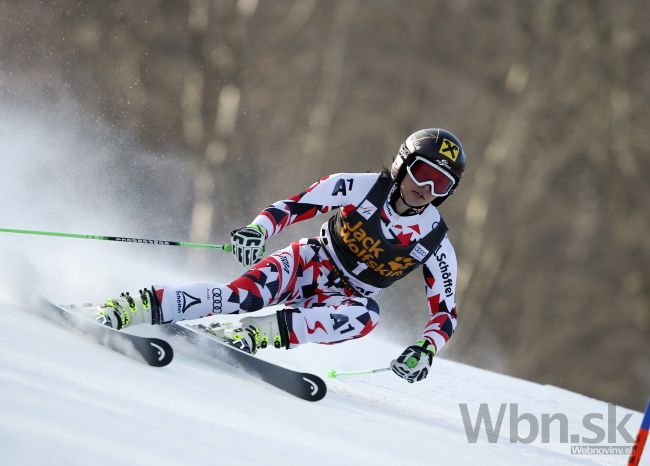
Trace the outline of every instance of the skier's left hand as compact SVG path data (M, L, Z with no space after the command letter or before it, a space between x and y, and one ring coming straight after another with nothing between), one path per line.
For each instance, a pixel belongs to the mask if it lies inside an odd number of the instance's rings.
M419 341L415 344L406 348L396 360L391 361L390 366L394 373L411 383L422 380L427 377L430 368L435 354L434 347L430 344L428 340L424 339Z

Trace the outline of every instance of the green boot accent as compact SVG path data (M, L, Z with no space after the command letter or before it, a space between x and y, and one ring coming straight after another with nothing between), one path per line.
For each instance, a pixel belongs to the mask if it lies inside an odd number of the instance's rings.
M119 298L109 299L100 307L96 318L98 322L115 329L120 330L132 325L147 324L151 324L155 322L155 315L159 310L159 306L154 290L139 290L139 297L134 298L127 292L122 293Z
M211 327L208 331L218 336L226 341L233 346L243 351L254 354L260 349L264 349L271 345L276 348L280 348L286 345L280 331L280 326L278 322L278 315L275 313L267 316L253 317L246 317L241 320L238 327L230 325L216 325Z

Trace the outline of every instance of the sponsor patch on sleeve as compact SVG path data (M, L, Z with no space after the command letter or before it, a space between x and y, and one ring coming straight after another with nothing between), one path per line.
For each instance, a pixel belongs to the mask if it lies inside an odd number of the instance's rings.
M412 251L410 255L410 256L414 258L420 262L422 262L427 255L429 254L429 250L420 244L417 244Z

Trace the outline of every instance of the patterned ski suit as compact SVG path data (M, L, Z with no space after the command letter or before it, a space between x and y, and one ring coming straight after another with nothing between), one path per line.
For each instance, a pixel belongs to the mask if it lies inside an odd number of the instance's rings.
M339 260L340 252L326 238L326 223L319 237L299 240L263 259L240 277L227 284L211 283L196 283L181 287L155 286L161 303L163 322L192 319L219 313L253 312L272 305L283 304L291 311L287 321L290 347L309 342L324 343L336 343L367 335L379 322L379 307L372 298L383 289L363 282L343 269ZM253 223L265 227L268 239L294 223L339 209L344 218L360 206L380 177L379 173L353 174L344 173L324 177L303 192L269 206L256 217ZM422 265L429 313L429 318L422 335L439 351L451 336L456 326L457 316L455 300L456 271L457 267L454 249L446 235L440 244ZM416 243L432 230L432 226L441 220L438 210L432 205L410 215L398 215L391 206L390 200L398 186L393 182L389 193L380 209L381 230L386 240L398 246L408 246Z

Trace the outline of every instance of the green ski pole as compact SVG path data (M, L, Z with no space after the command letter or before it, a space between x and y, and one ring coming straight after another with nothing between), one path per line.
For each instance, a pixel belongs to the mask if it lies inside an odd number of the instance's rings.
M232 252L232 244L217 244L199 243L159 240L110 236L103 236L83 234L66 233L30 230L24 230L0 228L0 233L9 233L31 235L50 236L57 237L100 240L132 243L160 245L175 246L194 248L221 249L228 252Z
M391 370L390 366L385 368L373 369L368 370L346 371L338 371L333 369L328 372L328 377L333 378L344 376L349 376L364 375L382 372L389 371Z

